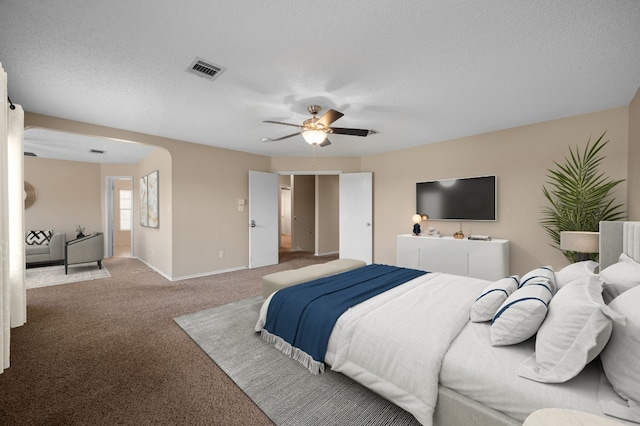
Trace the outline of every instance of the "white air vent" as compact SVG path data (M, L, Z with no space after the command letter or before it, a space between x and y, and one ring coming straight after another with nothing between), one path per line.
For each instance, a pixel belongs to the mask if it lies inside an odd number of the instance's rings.
M225 69L219 66L210 63L206 61L201 58L196 57L196 58L189 67L186 71L194 74L206 79L213 80L219 76Z

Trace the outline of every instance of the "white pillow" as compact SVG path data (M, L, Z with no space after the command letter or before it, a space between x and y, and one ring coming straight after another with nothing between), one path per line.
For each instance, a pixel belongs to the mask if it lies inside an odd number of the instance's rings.
M527 273L521 278L520 283L520 287L523 287L532 283L535 281L535 284L540 285L546 285L549 289L553 295L556 291L556 277L554 272L551 266L544 266L532 270ZM543 279L544 281L540 280Z
M519 286L519 277L514 275L509 277L501 279L491 284L484 289L481 294L472 305L470 313L470 320L473 322L483 322L491 320L501 305Z
M605 305L601 294L603 283L594 276L575 280L561 288L549 304L549 313L536 334L535 353L521 364L518 372L518 376L545 383L563 383L578 375L586 365L590 362L602 351L610 337L612 328L612 319L624 322L624 317Z
M605 285L604 295L606 302L612 301L615 297L632 288L640 285L640 264L636 262L624 253L619 256L619 262L612 265L600 271L599 275L600 279L604 281Z
M604 413L617 412L617 416L638 422L640 422L640 311L640 285L622 294L612 301L609 306L620 314L625 315L627 320L626 324L614 322L611 338L600 356L604 372L608 380L617 394L626 401L627 407L611 407L608 403L601 400L602 409Z
M517 290L507 298L495 314L490 329L490 338L492 346L499 346L515 344L526 340L534 335L546 317L549 303L553 295L548 288L548 279L539 276L536 280L529 280L529 284Z
M598 263L592 260L588 260L570 264L559 271L555 273L556 277L556 283L559 291L564 286L573 281L582 278L596 275L595 270L598 266Z

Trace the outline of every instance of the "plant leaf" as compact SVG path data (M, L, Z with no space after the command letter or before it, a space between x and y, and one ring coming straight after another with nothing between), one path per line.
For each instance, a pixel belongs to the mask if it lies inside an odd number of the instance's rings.
M609 141L604 139L606 130L593 144L590 137L582 152L577 146L569 149L569 155L564 157L565 162L561 164L554 160L555 169L549 169L546 174L547 182L542 188L543 194L550 205L542 209L542 216L540 223L552 241L551 245L560 251L560 231L599 231L599 221L625 220L626 215L623 204L614 204L615 200L611 194L612 190L625 180L612 180L598 170L604 158L600 153ZM578 256L575 252L562 251L569 261L574 262ZM592 258L597 258L597 254L592 254Z

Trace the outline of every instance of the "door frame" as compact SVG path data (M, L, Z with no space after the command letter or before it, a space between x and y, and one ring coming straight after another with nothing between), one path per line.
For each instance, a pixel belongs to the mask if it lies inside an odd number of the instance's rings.
M344 172L339 170L311 171L298 170L294 171L282 170L284 171L275 171L269 172L275 175L339 175L353 173L366 173L364 172ZM280 202L280 198L279 185L276 184L277 188L278 217L278 234L280 231L279 208ZM277 255L279 248L279 235L276 243L274 249ZM371 239L371 258L373 255L373 239ZM251 257L251 244L249 241L249 261ZM371 231L373 234L373 218L371 218ZM373 185L371 188L371 197L373 197ZM371 212L373 215L373 204L371 207ZM249 200L250 204L252 202Z
M105 231L105 257L113 257L115 253L115 246L114 203L114 182L117 180L128 180L130 185L129 185L133 197L133 176L105 176L105 207L103 227ZM132 212L130 238L131 257L134 257L134 234L133 207Z

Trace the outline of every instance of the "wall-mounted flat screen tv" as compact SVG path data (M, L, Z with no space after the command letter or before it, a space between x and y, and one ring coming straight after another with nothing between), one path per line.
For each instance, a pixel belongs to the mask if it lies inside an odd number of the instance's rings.
M420 182L416 184L416 213L428 215L430 220L482 221L497 221L497 176L479 176L475 177Z

